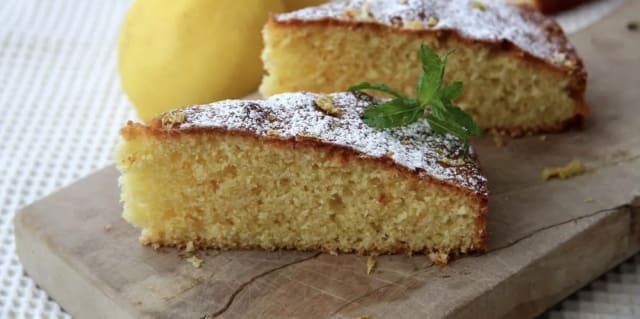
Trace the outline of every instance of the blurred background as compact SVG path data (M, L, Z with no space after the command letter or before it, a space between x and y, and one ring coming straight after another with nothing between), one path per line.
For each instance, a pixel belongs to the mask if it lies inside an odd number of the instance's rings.
M55 0L1 0L0 5L0 126L0 318L71 318L25 275L15 252L12 220L16 210L76 180L112 163L112 150L118 139L118 129L129 119L136 119L136 112L123 92L118 72L118 32L131 2L127 0ZM556 318L640 318L640 257L628 262L567 301L545 316ZM572 11L561 14L559 19L568 32L573 32L595 21L619 4L619 0L596 1ZM236 88L231 96L197 96L204 99L239 97L254 91L258 82L245 87ZM260 50L249 48L242 52L253 50L256 58ZM133 84L127 91L138 91ZM297 6L303 6L307 1L299 1ZM137 104L146 104L144 97Z

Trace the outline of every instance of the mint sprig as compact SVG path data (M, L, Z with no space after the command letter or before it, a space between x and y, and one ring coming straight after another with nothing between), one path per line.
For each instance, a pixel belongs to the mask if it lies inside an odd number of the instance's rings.
M449 134L454 136L464 143L465 154L468 154L469 146L469 135L480 136L482 132L469 115L451 101L462 95L463 83L456 81L444 85L443 80L445 72L446 59L454 50L448 52L441 57L423 43L420 48L420 55L423 71L417 83L416 94L417 98L408 97L395 91L386 85L364 82L349 88L349 91L375 90L393 96L391 100L369 107L363 112L362 119L364 123L373 128L389 128L405 126L425 118L435 133L444 135Z

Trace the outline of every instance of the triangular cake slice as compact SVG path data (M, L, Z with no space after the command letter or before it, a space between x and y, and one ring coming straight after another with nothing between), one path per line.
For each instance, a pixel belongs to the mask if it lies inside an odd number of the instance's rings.
M581 60L557 23L531 8L507 4L502 0L354 0L332 2L321 6L273 16L263 30L265 49L262 55L266 70L260 90L265 97L280 92L306 90L316 92L332 92L345 90L352 85L363 81L392 84L395 89L415 96L415 80L421 72L418 49L423 42L441 55L454 49L447 62L446 81L462 81L465 87L463 96L457 101L465 111L471 114L480 127L510 132L515 135L531 132L558 131L578 121L588 110L584 101L586 74Z
M230 249L290 249L366 253L397 253L432 252L445 255L486 250L487 185L474 154L465 156L463 146L453 137L433 134L424 120L403 128L381 130L368 127L360 119L363 109L379 101L369 95L358 93L339 93L328 95L305 93L288 93L273 96L266 100L229 100L171 111L157 118L148 125L129 122L121 131L122 140L117 149L117 165L122 174L120 180L125 219L142 229L141 242L149 244L207 247Z

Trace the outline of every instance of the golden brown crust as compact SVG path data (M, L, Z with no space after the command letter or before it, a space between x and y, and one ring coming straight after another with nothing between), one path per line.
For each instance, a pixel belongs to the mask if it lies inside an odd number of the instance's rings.
M488 203L488 199L484 198L479 204L481 208L480 209L478 216L476 220L477 229L479 229L481 233L477 234L475 245L477 248L477 252L483 252L483 253L488 251L488 242L487 225Z
M404 247L398 247L390 249L381 249L359 250L355 249L347 250L344 249L330 250L320 246L310 247L303 249L299 247L275 247L271 249L272 251L279 250L314 251L318 251L329 254L356 254L362 256L373 256L399 254L409 256L419 254L428 255L431 253L439 253L446 254L450 260L456 256L467 255L475 253L484 253L488 250L486 246L482 246L472 247L463 252L460 249L447 251L442 251L426 249L419 251L412 250ZM265 248L258 245L222 245L212 244L201 238L191 241L196 249L217 249L225 251L228 250L264 250ZM187 243L175 241L157 240L159 239L147 240L141 237L140 242L144 245L159 245L163 247L168 247L185 248ZM486 243L486 235L483 242ZM479 241L483 238L477 238Z

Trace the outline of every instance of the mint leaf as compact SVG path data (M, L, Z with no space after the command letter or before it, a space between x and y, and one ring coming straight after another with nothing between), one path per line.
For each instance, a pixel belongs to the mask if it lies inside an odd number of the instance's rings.
M422 44L420 48L420 53L423 72L418 81L417 90L417 94L420 102L424 104L430 102L436 92L440 91L444 76L446 62L448 58L455 50L455 49L450 50L441 58L432 50L426 45Z
M443 81L445 72L446 59L456 50L451 50L441 57L423 43L420 47L420 58L422 65L422 73L419 78L416 87L416 99L404 96L383 84L373 84L364 82L350 88L349 91L374 90L386 93L394 97L394 99L368 108L363 112L362 118L363 122L372 127L379 128L388 128L408 125L425 117L434 133L445 135L449 134L456 137L464 144L466 155L469 151L469 135L475 135L479 136L482 132L470 115L466 113L451 101L461 96L464 87L462 82L454 82L444 85ZM425 108L430 110L425 116Z
M446 100L452 100L458 97L462 94L463 88L463 83L458 81L450 83L442 90L442 98Z
M450 134L458 138L464 145L463 147L465 156L469 156L469 141L468 134L467 130L455 123L450 122L444 119L437 118L431 114L427 115L427 120L432 130L437 133L443 135Z
M444 71L444 64L442 59L432 50L426 45L422 44L420 48L420 55L423 73L418 82L417 88L418 92L417 93L418 99L422 104L429 102L433 96L439 89L442 82L442 75Z
M446 119L447 115L447 106L446 106L444 101L438 97L437 96L432 98L430 103L429 104L429 109L430 113L437 117L441 119Z
M375 83L372 84L367 82L363 82L361 83L356 85L349 88L348 90L349 92L365 90L365 89L374 90L386 93L393 96L397 98L401 98L404 96L399 93L395 92L394 90L383 84L379 84Z
M458 138L463 141L466 140L467 134L466 130L462 127L455 123L450 122L445 119L438 118L432 114L427 115L427 120L432 130L438 133L443 135L450 134Z
M448 112L451 119L465 128L470 135L480 136L482 133L481 129L478 127L469 114L464 112L460 107L454 105L448 108Z
M424 108L419 105L415 99L399 98L367 108L363 113L362 118L364 123L371 127L378 128L389 128L408 125L415 122L424 116Z

